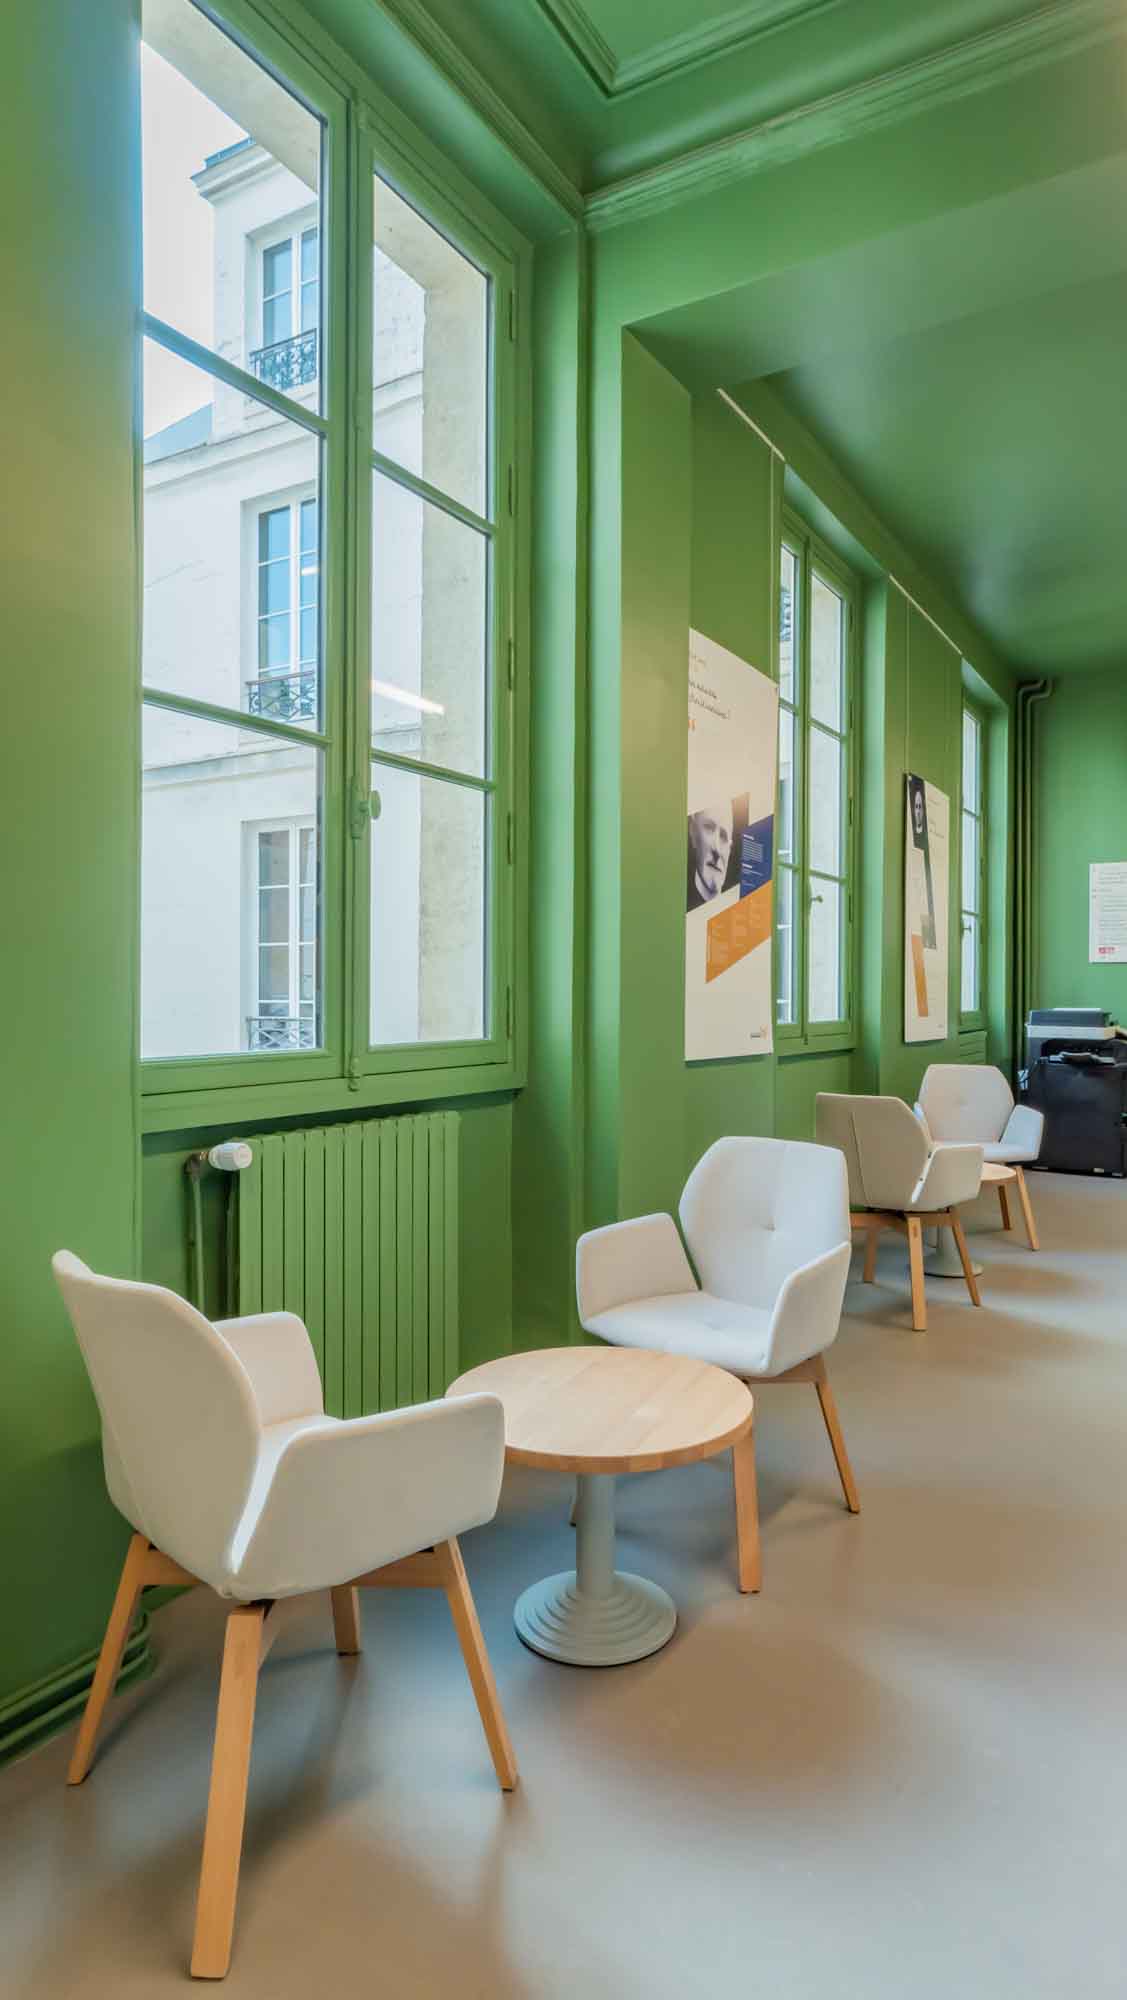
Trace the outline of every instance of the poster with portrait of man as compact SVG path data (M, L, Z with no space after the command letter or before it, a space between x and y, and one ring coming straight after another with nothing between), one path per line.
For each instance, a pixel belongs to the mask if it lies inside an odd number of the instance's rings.
M906 775L905 970L904 1040L909 1043L946 1039L948 1019L948 922L949 802L946 795L914 773Z
M770 1052L773 1045L772 943L774 818L777 748L777 688L771 680L703 634L692 631L689 652L686 866L685 1055L688 1062Z

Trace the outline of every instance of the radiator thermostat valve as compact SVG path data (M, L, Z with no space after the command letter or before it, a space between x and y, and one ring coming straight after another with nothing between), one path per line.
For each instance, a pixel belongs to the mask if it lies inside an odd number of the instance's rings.
M222 1171L237 1172L244 1170L252 1164L253 1156L251 1147L246 1142L228 1141L219 1144L209 1150L207 1157L211 1166Z

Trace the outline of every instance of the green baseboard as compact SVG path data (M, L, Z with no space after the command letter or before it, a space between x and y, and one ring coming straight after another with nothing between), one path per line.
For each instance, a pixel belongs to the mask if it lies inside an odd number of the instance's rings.
M0 1765L25 1753L75 1720L85 1703L99 1654L97 1647L56 1672L16 1692L0 1704ZM149 1613L142 1612L125 1648L115 1692L148 1676L155 1664L149 1643Z

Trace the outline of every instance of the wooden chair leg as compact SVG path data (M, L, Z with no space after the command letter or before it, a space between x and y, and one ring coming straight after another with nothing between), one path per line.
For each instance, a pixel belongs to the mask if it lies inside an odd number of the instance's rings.
M853 1514L860 1513L860 1502L832 1391L825 1374L823 1361L821 1376L815 1382L820 1407L839 1476L847 1509Z
M739 1589L744 1593L757 1593L761 1589L762 1572L753 1427L732 1447L732 1462L737 1528Z
M910 1215L906 1217L911 1283L913 1329L919 1331L927 1331L927 1310L923 1263L922 1226L918 1217Z
M89 1771L100 1724L117 1679L123 1653L134 1618L144 1579L145 1560L149 1550L148 1538L135 1532L129 1543L92 1683L67 1773L67 1785L80 1785Z
M453 1538L434 1547L455 1628L500 1787L505 1791L514 1790L518 1782L517 1765L502 1710L491 1666L457 1540Z
M1000 1181L997 1185L997 1191L1001 1214L1003 1230L1012 1230L1012 1221L1009 1204L1007 1187Z
M1017 1189L1030 1249L1036 1251L1040 1249L1039 1239L1023 1167L1015 1164Z
M358 1592L354 1586L343 1585L330 1590L336 1648L340 1655L357 1655L362 1650Z
M981 1306L981 1300L961 1221L956 1210L952 1209L950 1213L952 1230L962 1266L965 1279L972 1302L977 1306Z
M863 1271L863 1283L875 1283L875 1273L878 1241L880 1230L879 1225L874 1224L867 1227Z
M267 1607L258 1604L238 1607L227 1618L206 1823L191 1964L192 1977L220 1979L226 1975L230 1960L244 1827L246 1798L264 1621Z

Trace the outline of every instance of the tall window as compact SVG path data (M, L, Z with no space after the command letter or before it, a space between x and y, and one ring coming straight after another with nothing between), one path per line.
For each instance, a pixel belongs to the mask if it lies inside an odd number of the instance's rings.
M515 502L511 433L515 355L512 255L429 182L413 199L418 160L393 157L323 75L262 21L251 53L238 0L238 41L193 0L142 0L144 149L144 500L142 1050L150 1123L176 1123L176 1092L212 1093L203 1109L228 1115L222 1092L276 1079L307 1093L286 1099L295 1110L335 1102L325 1080L375 1101L404 1093L380 1078L412 1071L412 1095L438 1094L445 1070L487 1089L513 1060L512 947L516 839L511 810ZM355 451L357 411L371 411L367 448Z
M985 944L985 892L986 882L984 754L985 732L981 714L969 702L963 707L962 726L961 839L961 956L960 1013L962 1026L975 1027L983 1024L985 1008L984 987Z
M307 499L295 504L265 509L257 514L257 676L246 684L248 711L286 720L315 717L319 615L319 532L317 499Z
M253 932L250 973L251 1007L246 1023L248 1048L261 1050L313 1047L316 1030L316 828L311 822L254 828L249 858L248 911Z
M850 573L797 520L786 517L781 547L779 589L779 781L777 832L776 987L777 1019L781 1040L815 1046L848 1039L852 1026L852 897L853 829L851 742L855 585Z

